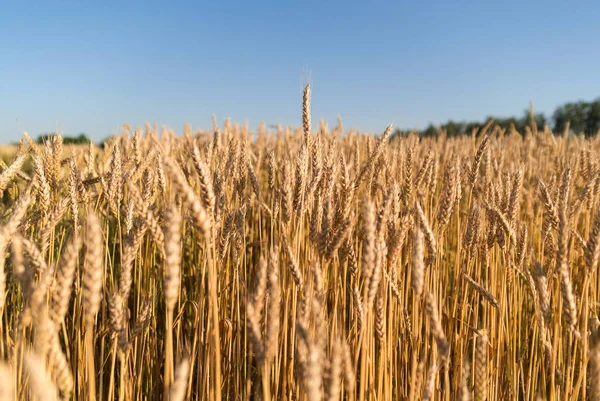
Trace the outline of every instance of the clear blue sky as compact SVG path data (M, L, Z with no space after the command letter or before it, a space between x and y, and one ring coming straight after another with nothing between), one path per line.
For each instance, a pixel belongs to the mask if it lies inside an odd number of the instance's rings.
M23 130L35 135L60 128L66 135L85 131L97 140L117 131L122 122L141 127L146 121L170 126L180 132L185 121L198 128L209 128L213 112L221 122L227 116L255 127L261 122L300 125L301 91L309 78L313 86L313 121L324 118L332 125L340 114L345 126L380 132L391 122L400 127L424 127L428 122L439 123L451 118L459 120L483 119L486 115L520 115L532 99L536 109L550 114L559 103L581 99L592 100L600 95L600 1L400 1L386 2L346 1L210 1L62 1L6 1L0 3L0 142L15 141Z

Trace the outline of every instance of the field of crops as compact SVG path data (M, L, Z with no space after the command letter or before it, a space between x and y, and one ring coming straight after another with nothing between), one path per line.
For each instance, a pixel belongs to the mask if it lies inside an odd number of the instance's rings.
M26 135L11 161L0 168L1 211L0 252L0 401L11 400L360 400L600 400L599 262L600 256L600 169L597 140L553 132L531 124L525 132L505 131L490 122L467 136L447 138L443 131L435 138L391 137L392 126L376 137L343 130L343 125L311 127L309 85L302 103L303 128L253 131L228 122L205 133L186 127L181 135L147 126L144 131L127 127L101 149L92 145L69 148L56 136L39 146Z

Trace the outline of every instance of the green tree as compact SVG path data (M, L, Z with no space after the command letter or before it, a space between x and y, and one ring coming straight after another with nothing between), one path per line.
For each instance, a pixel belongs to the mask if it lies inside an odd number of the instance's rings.
M445 124L444 123L443 127L446 131L448 137L453 137L461 135L465 133L464 129L466 124L463 122L456 122L452 120L450 120Z
M63 144L87 144L91 143L91 141L84 132L77 134L77 136L71 137L73 136L67 136L63 135ZM50 137L58 135L57 133L46 133L38 136L36 140L37 144L42 144L46 142Z
M585 133L586 129L586 117L588 105L585 101L580 101L575 103L567 103L557 108L553 114L554 124L554 131L558 134L562 133L565 129L568 123L570 123L570 130L576 133Z
M422 137L423 136L437 136L438 134L438 128L437 128L432 124L430 123L427 128L420 133Z
M585 133L589 136L593 136L597 135L600 129L600 97L594 101L588 104L586 111L585 128Z

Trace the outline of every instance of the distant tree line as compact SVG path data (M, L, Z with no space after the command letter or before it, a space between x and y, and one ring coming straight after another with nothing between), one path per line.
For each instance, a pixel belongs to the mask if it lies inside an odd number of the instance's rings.
M531 127L535 124L541 131L546 124L556 134L563 134L568 125L570 133L583 134L588 137L597 135L600 130L600 97L590 102L582 101L567 103L556 108L551 118L547 118L543 113L534 113L532 108L525 110L522 117L510 117L506 118L488 117L485 121L459 122L450 120L444 124L437 126L430 124L423 130L409 130L397 129L394 134L402 136L412 132L425 136L437 136L441 127L449 137L467 134L471 134L473 130L483 125L492 118L498 126L508 130L512 127L518 132L524 134L527 126Z
M442 128L448 137L471 134L473 130L482 126L491 119L500 127L507 130L514 128L517 132L524 134L527 127L533 127L534 123L541 130L547 125L556 134L563 134L568 125L570 133L582 134L588 137L597 135L600 130L600 97L590 102L582 101L567 103L557 107L550 118L542 113L534 113L532 108L524 111L522 117L510 117L506 118L488 117L483 122L475 121L468 122L451 120L438 126L430 124L423 130L414 130L396 129L393 136L404 136L412 132L424 136L436 136ZM85 133L81 133L76 136L63 136L63 144L89 144L91 141ZM37 138L37 142L41 144L57 133L44 133ZM100 143L102 147L105 140Z
M92 142L85 133L81 133L76 136L67 136L60 134L63 138L63 144L88 144ZM46 133L37 137L36 142L39 144L43 144L51 137L57 135L57 133Z

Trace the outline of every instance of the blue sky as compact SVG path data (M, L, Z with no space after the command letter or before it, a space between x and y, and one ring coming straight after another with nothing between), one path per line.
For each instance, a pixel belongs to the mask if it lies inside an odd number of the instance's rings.
M0 142L16 141L24 130L33 135L58 129L69 135L84 131L97 140L117 131L122 122L142 127L145 122L164 124L180 132L185 121L198 128L210 128L212 113L221 121L227 116L255 127L261 122L300 125L302 88L309 79L313 85L312 120L326 119L332 126L340 114L345 126L380 132L390 123L406 129L449 120L479 120L489 115L520 115L532 99L536 110L550 114L559 103L581 99L592 100L600 95L600 1L525 1L394 1L390 2L338 1L212 1L60 1L8 1L0 2Z

